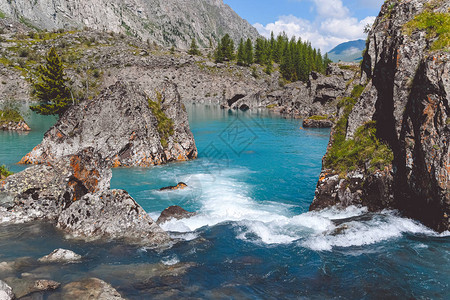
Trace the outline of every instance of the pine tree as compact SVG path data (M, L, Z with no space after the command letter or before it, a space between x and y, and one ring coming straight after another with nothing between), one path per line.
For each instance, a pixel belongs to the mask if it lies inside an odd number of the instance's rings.
M234 59L234 43L232 39L230 38L229 34L227 34L219 41L218 46L215 52L215 59L216 63L220 63L224 61L230 61Z
M245 63L248 67L249 66L253 64L253 46L252 42L250 38L248 38L245 45Z
M257 38L255 46L255 47L254 59L255 63L262 65L265 60L265 56L264 58L265 52L265 43L264 39L260 38Z
M229 34L227 34L222 38L221 45L222 43L222 47L223 57L225 61L230 61L234 59L234 43L232 39L230 38Z
M237 65L242 66L245 64L245 60L246 56L244 44L243 39L241 39L238 47L237 56Z
M63 65L55 49L51 48L46 58L46 65L39 66L38 71L40 73L39 82L33 84L35 97L39 100L40 104L30 107L31 110L43 115L59 115L59 118L69 108L72 102L71 92L67 86L68 80L65 76Z
M196 42L196 39L194 38L191 43L190 48L188 52L189 55L197 55L197 56L201 55L201 53Z

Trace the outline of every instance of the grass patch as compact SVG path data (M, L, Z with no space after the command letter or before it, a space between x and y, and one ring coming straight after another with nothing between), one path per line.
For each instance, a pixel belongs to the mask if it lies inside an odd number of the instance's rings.
M269 104L271 105L267 105L266 108L271 109L275 108L276 106L277 108L277 104Z
M0 178L5 178L13 174L13 173L9 171L5 165L1 165L0 168Z
M6 14L2 11L0 9L0 19L5 19L6 18Z
M372 172L377 169L381 169L392 162L393 158L393 153L389 146L381 142L376 136L376 125L375 121L369 121L357 129L353 139L345 140L338 143L335 141L326 158L325 165L327 168L331 168L341 173L351 171L357 168L365 168L368 161L369 163L369 171Z
M328 116L326 115L314 115L309 117L306 119L315 120L327 120L328 118Z
M392 162L393 158L393 154L390 148L376 137L376 125L375 121L368 122L361 126L357 129L353 139L346 140L348 118L354 106L364 90L364 86L360 85L355 85L351 93L351 97L346 97L339 102L338 106L344 110L342 116L338 121L334 129L333 142L325 158L324 164L325 168L332 169L342 174L359 168L365 168L368 161L369 163L369 171L373 172L377 169L381 169Z
M428 11L424 11L424 12L416 16L415 18L404 25L404 30L406 34L411 35L414 31L419 30L425 30L427 33L427 39L436 39L432 44L430 48L432 51L445 49L443 50L449 51L450 45L450 13L437 13Z
M167 148L168 144L168 138L174 134L174 130L173 126L174 126L173 120L168 117L164 112L161 107L162 97L161 93L157 92L157 101L153 101L150 99L148 99L148 103L149 107L152 111L153 115L157 118L157 129L160 136L160 141L163 148Z
M23 118L17 110L11 109L3 109L5 110L0 110L0 125L5 124L11 122L19 122L24 120Z
M351 70L356 72L359 71L359 66L357 65L338 65L338 67L342 70Z

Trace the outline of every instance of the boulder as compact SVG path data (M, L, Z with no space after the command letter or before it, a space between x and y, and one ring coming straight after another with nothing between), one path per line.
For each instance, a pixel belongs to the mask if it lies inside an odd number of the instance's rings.
M100 300L119 300L123 299L119 292L115 289L109 284L97 278L88 278L80 281L70 283L66 285L62 288L61 299L72 300L89 300L93 299Z
M74 202L71 206L61 212L57 222L57 227L65 231L75 238L80 238L91 240L102 238L115 239L124 239L128 242L132 243L159 246L170 242L170 237L159 227L136 201L126 192L122 190L110 190L102 193L94 194L88 194L78 201Z
M197 151L193 136L190 130L187 115L175 84L165 81L154 93L146 93L138 84L133 82L127 83L119 81L103 91L99 96L92 100L84 101L77 105L72 106L45 135L43 141L22 159L20 163L29 164L47 163L65 156L74 154L85 148L91 148L105 159L112 161L114 167L123 166L138 166L145 167L162 164L172 161L182 161L197 158Z
M189 218L196 215L196 213L194 212L189 212L179 206L170 206L163 211L156 222L157 224L161 224L166 222L172 219L178 219L176 220L182 219Z
M55 250L51 253L50 254L45 256L38 259L39 262L48 263L72 263L80 261L82 259L81 255L79 255L72 251L60 248Z

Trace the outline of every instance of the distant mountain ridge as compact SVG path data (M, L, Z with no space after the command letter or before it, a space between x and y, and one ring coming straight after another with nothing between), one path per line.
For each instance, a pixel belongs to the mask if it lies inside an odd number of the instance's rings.
M328 56L332 61L337 62L341 61L348 62L353 62L362 60L362 52L366 46L366 42L360 38L359 40L351 41L340 44L328 52Z
M241 38L255 38L259 36L258 31L246 21L241 18L227 5L221 0L31 0L0 0L0 10L5 14L30 26L34 26L41 29L78 28L88 27L92 29L110 31L140 37L144 40L154 41L163 46L174 46L184 49L188 48L192 39L196 38L199 44L204 47L209 47L210 41L214 44L227 32L236 42Z

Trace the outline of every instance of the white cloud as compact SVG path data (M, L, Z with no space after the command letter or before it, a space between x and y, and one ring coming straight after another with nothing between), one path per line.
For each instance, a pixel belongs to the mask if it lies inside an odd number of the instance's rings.
M349 14L349 12L348 8L343 5L342 1L338 0L314 0L319 17L334 17L338 18Z
M321 49L323 53L330 50L338 44L352 40L361 39L365 39L366 35L363 31L366 24L372 24L376 17L370 16L360 20L351 16L348 8L344 6L341 0L313 0L317 16L316 21L311 21L293 16L294 15L284 16L280 16L277 21L264 25L258 23L253 25L263 36L270 37L270 33L273 31L275 35L284 32L290 37L293 36L300 37L304 40L310 40L313 46Z

